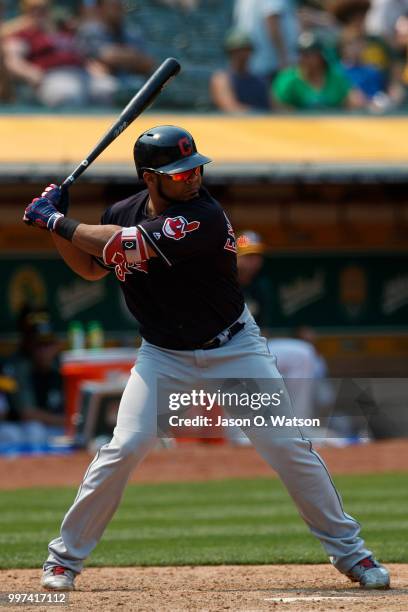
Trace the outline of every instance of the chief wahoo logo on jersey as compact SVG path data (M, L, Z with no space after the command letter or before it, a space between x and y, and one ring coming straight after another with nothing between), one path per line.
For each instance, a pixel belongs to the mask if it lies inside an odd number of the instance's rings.
M182 216L178 216L171 218L167 218L164 223L162 228L163 234L167 237L175 240L179 240L185 237L187 233L196 230L200 227L200 221L193 221L189 222Z

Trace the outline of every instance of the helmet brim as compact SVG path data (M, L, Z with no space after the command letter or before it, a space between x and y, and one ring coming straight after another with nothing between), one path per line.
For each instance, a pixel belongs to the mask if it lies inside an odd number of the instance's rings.
M197 152L189 156L167 165L154 169L155 172L157 172L170 175L180 173L212 162L212 159L201 154ZM147 170L149 168L144 168Z

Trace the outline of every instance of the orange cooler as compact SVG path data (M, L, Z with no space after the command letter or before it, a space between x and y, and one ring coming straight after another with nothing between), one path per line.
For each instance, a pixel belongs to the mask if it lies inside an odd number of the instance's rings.
M74 435L76 426L76 417L79 408L80 386L85 381L114 381L120 378L124 378L130 374L130 370L135 363L137 356L137 349L125 348L109 348L105 349L85 349L63 352L61 359L61 371L63 378L65 402L66 430L67 435Z

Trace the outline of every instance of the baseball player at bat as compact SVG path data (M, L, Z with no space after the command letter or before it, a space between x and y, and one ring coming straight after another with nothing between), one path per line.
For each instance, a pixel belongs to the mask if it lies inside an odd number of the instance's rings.
M69 266L83 278L96 281L108 274L116 275L129 309L139 323L143 341L121 400L112 440L101 448L89 466L74 502L64 518L59 537L51 541L43 570L42 587L53 590L72 590L85 561L97 544L118 506L131 472L157 441L157 384L159 380L178 380L184 385L207 379L230 379L242 377L257 379L280 379L276 363L246 306L237 279L236 243L232 227L221 206L202 185L203 167L212 160L198 152L191 133L176 126L158 126L142 134L135 143L134 156L138 176L147 184L145 190L108 208L102 217L100 225L87 225L63 215L59 210L60 189L52 184L25 209L24 220L32 225L50 231L60 254ZM366 588L385 588L389 586L389 572L374 559L359 535L360 527L357 521L344 512L340 497L322 460L297 428L295 435L287 437L273 435L270 427L246 432L257 451L279 475L310 530L321 542L335 568Z

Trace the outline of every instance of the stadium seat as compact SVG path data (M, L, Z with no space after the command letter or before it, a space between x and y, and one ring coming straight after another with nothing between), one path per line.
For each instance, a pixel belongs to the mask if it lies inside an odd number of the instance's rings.
M208 84L211 73L224 64L223 39L226 31L231 23L233 0L211 0L201 1L196 9L190 11L179 8L172 8L154 1L137 5L129 14L130 18L143 31L150 53L160 61L166 56L173 55L179 59L182 65L182 72L172 85L171 91L164 91L157 103L157 107L166 108L192 109L201 111L211 109L212 105L209 97Z

